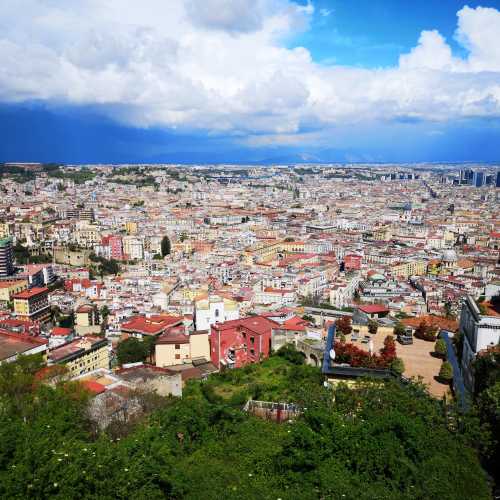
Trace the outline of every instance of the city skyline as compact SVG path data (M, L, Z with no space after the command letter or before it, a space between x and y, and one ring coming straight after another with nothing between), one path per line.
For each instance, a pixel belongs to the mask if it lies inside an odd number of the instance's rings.
M0 77L0 130L4 139L0 147L0 161L55 161L73 163L173 162L178 163L261 162L265 163L328 162L428 162L497 161L500 157L500 57L498 40L500 31L500 2L428 2L407 8L394 1L358 2L355 9L337 1L199 1L148 2L143 6L73 2L71 9L63 9L60 3L26 0L21 10L18 2L4 2L0 9L2 28L0 50L6 69Z

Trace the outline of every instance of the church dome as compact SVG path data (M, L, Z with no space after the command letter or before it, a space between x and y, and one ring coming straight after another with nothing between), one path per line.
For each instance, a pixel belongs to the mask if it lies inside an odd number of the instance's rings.
M457 255L455 251L450 249L451 250L445 250L442 255L442 260L445 262L456 262L458 259Z

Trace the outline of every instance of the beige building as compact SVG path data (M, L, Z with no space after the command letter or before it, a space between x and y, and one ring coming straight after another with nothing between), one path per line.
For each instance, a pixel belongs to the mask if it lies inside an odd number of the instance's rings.
M12 296L22 291L27 289L29 283L25 280L14 280L10 281L0 281L0 303L7 303L12 300Z
M208 333L207 331L204 332L196 332L189 335L179 334L173 335L168 333L159 337L156 347L155 356L156 362L156 366L161 367L165 367L189 363L196 359L205 358L208 362L210 359L210 351Z
M423 260L414 260L412 261L407 261L399 262L395 264L391 267L391 272L394 277L401 277L407 279L412 276L418 276L425 275L427 271L427 262Z
M79 307L78 308L75 313L75 330L77 334L82 336L87 335L97 334L101 333L101 326L99 313L96 306L87 304Z
M49 364L64 364L68 370L68 374L72 377L93 371L100 368L109 368L110 360L107 340L99 337L90 337L78 338L68 343L54 349L49 352Z
M44 287L35 287L28 290L24 290L13 295L12 296L14 303L14 311L18 319L29 321L46 322L50 319L50 308L48 300L48 288Z

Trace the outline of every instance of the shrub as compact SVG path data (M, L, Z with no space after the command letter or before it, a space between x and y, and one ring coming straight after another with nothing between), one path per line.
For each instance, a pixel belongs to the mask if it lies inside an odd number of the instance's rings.
M400 375L405 371L405 366L403 361L401 358L395 357L390 366L391 369L395 372Z
M376 334L378 330L378 323L375 321L370 319L368 322L368 330L370 334Z
M296 365L300 365L304 364L305 360L305 356L301 352L297 351L293 344L285 344L277 351L277 355L283 358Z
M405 327L401 322L397 322L394 327L393 332L395 336L400 336L405 334Z
M420 339L428 341L435 341L437 336L438 330L437 326L430 325L423 319L415 331L415 336Z
M352 332L352 326L350 317L346 316L344 316L336 321L336 327L339 333L339 334L348 335Z
M445 381L450 382L453 377L453 368L451 364L447 361L444 361L441 366L441 368L439 374L439 378Z
M442 339L438 339L435 344L434 351L436 354L443 358L446 357L447 349L446 342Z

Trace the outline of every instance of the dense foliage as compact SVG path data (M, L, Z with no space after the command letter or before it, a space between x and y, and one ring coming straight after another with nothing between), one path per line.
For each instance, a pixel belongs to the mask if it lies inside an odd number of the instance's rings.
M384 341L384 345L380 350L379 354L369 352L351 343L341 342L335 342L335 350L336 356L335 361L339 363L346 363L353 367L376 368L389 368L396 358L396 348L394 340L392 336L387 336ZM399 368L400 364L396 367Z
M165 256L170 254L171 252L171 243L169 238L165 235L162 239L161 244L161 253L162 257L166 257Z
M144 361L149 354L149 344L143 342L136 338L130 337L120 342L117 347L117 360L120 365L130 363L140 362Z
M437 337L438 332L438 328L436 326L428 324L424 319L418 326L415 331L415 337L423 340L430 341L435 341Z
M85 409L88 396L73 383L49 387L35 383L36 362L28 360L0 367L0 498L121 499L227 499L375 499L486 499L490 496L486 480L470 442L478 439L466 430L473 428L431 397L417 384L402 386L395 382L362 382L356 388L340 385L333 389L323 387L319 370L309 366L292 364L283 357L275 356L258 366L254 365L212 376L205 382L191 381L185 389L182 400L169 399L145 422L117 441L109 433L97 432L88 419ZM277 424L250 416L241 411L242 403L250 396L264 400L295 401L303 408L303 415L294 423Z

